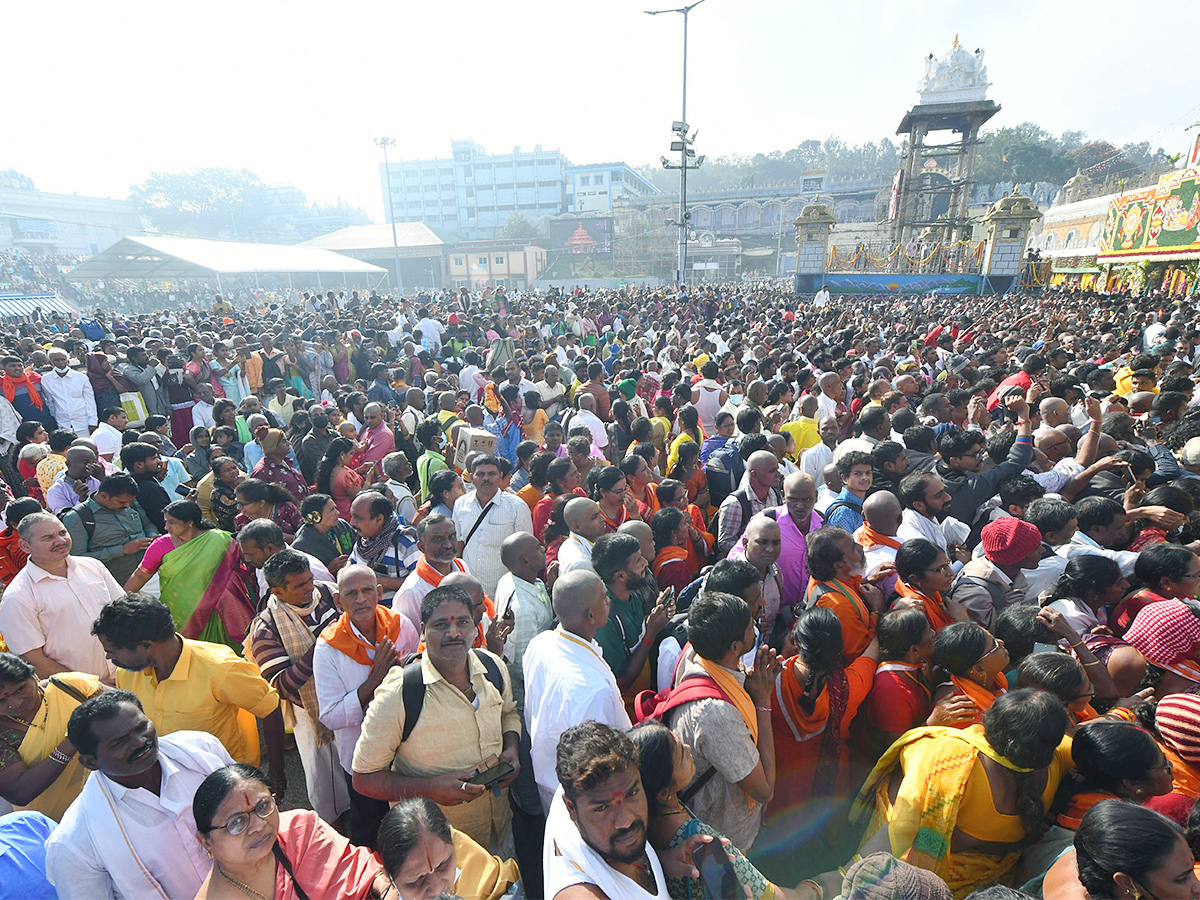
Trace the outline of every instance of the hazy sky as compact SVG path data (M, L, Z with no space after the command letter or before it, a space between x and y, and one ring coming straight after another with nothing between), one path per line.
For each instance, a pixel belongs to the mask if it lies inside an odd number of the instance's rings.
M494 153L534 145L561 149L575 163L623 160L635 165L657 159L668 148L670 122L680 114L681 15L644 16L645 0L483 0L292 2L59 2L4 5L6 112L0 136L0 169L13 167L31 176L42 190L120 197L152 170L209 166L248 167L269 183L292 183L321 203L341 197L383 221L375 135L394 135L398 159L448 156L451 139L472 138ZM889 136L912 103L926 54L945 52L957 32L967 49L984 48L993 99L1003 106L992 125L1034 121L1053 131L1081 129L1119 144L1146 139L1172 153L1186 149L1185 127L1200 119L1200 79L1193 69L1200 3L1153 0L1006 0L994 3L935 0L708 0L690 15L688 120L699 129L698 151L711 156L765 152L835 135L854 143Z

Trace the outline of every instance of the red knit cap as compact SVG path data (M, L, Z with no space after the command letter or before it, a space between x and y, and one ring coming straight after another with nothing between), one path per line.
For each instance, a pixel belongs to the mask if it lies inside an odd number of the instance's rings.
M1156 709L1155 720L1164 741L1186 761L1195 765L1200 764L1200 697L1190 694L1172 694L1162 699Z
M1008 516L993 521L983 528L981 534L981 542L987 559L998 565L1015 565L1028 556L1041 544L1042 536L1038 528L1030 523L1015 517Z

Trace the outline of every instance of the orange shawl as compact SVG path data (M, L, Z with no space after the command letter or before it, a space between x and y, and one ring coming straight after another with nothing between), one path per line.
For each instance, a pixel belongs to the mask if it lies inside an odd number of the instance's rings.
M420 555L416 568L416 573L418 577L437 588L445 576L432 567L427 561L423 553ZM455 558L453 562L460 572L465 572L465 566L459 559Z
M877 546L882 546L897 549L901 546L901 541L892 536L881 533L865 523L854 533L854 540L866 549L870 549Z
M1182 759L1175 751L1164 742L1159 741L1159 746L1163 753L1172 764L1173 791L1191 798L1200 798L1200 774L1193 768L1191 764Z
M940 593L936 593L932 598L905 583L901 578L896 581L896 589L898 594L903 597L920 599L923 605L924 613L931 626L936 633L954 622L946 613Z
M37 410L43 409L43 401L37 387L41 380L40 376L32 372L26 372L20 377L15 379L5 374L2 379L2 386L5 397L11 403L15 397L15 385L19 383L25 384L31 402Z
M740 713L756 745L759 737L759 727L754 702L743 686L739 683L734 674L718 664L695 654L695 659L704 669Z
M19 535L16 530L9 528L0 533L0 582L6 585L20 572L28 559L28 555L19 546Z
M1077 793L1070 801L1067 807L1057 818L1057 825L1070 830L1077 830L1085 813L1099 802L1109 799L1120 799L1117 795L1107 792L1089 792Z
M325 628L321 635L330 646L365 666L372 666L372 659L368 655L369 646L354 633L347 613L343 613L336 621ZM380 643L385 637L394 642L398 639L401 629L401 616L382 605L376 607L375 614L376 639Z
M968 697L980 710L978 721L982 721L982 716L993 704L999 695L1005 693L1008 688L1007 680L1002 672L996 676L995 684L996 688L994 692L965 677L951 676L951 681L959 693ZM972 723L964 723L964 727Z
M653 574L657 577L661 569L668 563L674 561L686 561L688 557L687 549L676 546L667 546L658 552L654 560L652 568Z

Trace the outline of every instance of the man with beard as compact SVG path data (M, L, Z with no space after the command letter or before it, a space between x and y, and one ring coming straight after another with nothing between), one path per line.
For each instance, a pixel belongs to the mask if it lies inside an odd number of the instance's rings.
M714 840L710 835L694 835L660 856L647 841L648 801L642 786L636 749L628 737L614 728L592 721L568 729L560 740L555 769L561 788L555 795L547 821L543 854L545 877L544 896L553 900L638 900L668 897L665 877L686 878L700 875L692 863L692 852L701 844Z
M280 797L286 789L283 752L284 731L279 694L260 674L256 664L240 657L224 645L186 639L177 633L169 607L149 594L131 593L103 607L92 628L108 657L117 667L116 686L137 696L158 731L167 736L177 731L202 729L214 735L237 762L259 766L260 748L257 720L262 718L271 784Z
M135 695L125 690L109 690L94 696L75 709L68 724L68 737L79 753L80 763L94 773L48 840L46 850L47 875L61 898L92 900L99 897L194 897L213 865L197 840L191 800L202 781L213 771L234 762L216 737L200 731L182 731L160 738Z
M309 484L315 484L318 465L329 445L337 435L330 428L327 408L320 404L315 404L309 408L310 432L301 439L296 455L299 466L304 477Z
M594 636L625 697L651 686L651 674L648 662L654 640L674 613L674 598L668 590L660 593L652 611L646 616L640 595L647 581L655 582L637 539L629 534L603 534L592 547L592 566L605 585L612 606L607 622Z

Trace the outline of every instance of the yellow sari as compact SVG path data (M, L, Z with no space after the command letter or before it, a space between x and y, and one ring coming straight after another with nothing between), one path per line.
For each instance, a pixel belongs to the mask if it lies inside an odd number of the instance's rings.
M871 822L866 831L867 840L886 825L893 855L941 877L959 899L975 888L1002 881L1016 865L1021 855L1016 850L999 857L974 851L952 852L951 842L955 829L966 825L966 832L989 839L980 833L990 826L985 821L960 822L960 810L969 796L968 783L980 753L1015 772L1032 771L1015 766L990 747L979 724L967 728L927 727L910 730L888 749L866 781L855 802L851 817L859 820L871 813ZM1043 799L1052 798L1065 771L1070 767L1070 739L1064 740L1049 770ZM889 778L899 766L904 776L895 800L890 799ZM993 808L992 818L1007 821L1016 817L996 815Z
M47 758L66 736L68 719L81 702L68 691L56 686L54 682L64 684L86 697L90 697L100 691L101 687L98 677L82 673L63 673L55 675L46 686L41 708L35 715L18 749L22 762L29 768ZM37 811L58 822L82 789L88 774L75 755L55 780L30 804L15 809Z
M465 898L477 898L481 900L499 900L520 877L515 861L502 859L492 855L462 831L452 828L452 842L456 855L456 863L459 871L454 887L455 893Z

